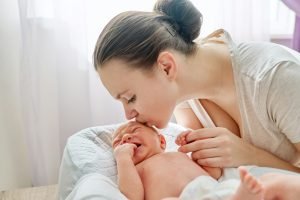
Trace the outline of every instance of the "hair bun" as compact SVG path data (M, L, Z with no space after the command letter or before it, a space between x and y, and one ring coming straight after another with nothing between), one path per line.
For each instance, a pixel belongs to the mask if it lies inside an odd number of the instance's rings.
M198 9L188 0L158 0L155 5L153 10L158 13L160 13L169 16L172 20L169 21L169 23L173 23L171 25L180 36L187 42L191 42L199 36L201 28L202 22L202 15Z

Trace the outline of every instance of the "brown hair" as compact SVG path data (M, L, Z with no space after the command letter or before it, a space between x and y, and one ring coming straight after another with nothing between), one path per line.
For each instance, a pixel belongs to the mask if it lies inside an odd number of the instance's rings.
M158 0L154 7L154 11L150 12L130 11L121 13L114 17L105 27L98 38L95 48L93 58L95 69L102 66L108 61L114 58L123 60L135 68L151 69L154 64L155 63L160 52L166 49L174 49L186 55L191 55L196 51L197 45L192 41L199 36L202 20L202 15L189 0Z

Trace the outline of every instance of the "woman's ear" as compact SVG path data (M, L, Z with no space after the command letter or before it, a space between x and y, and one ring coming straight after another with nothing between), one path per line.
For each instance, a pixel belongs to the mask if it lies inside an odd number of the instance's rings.
M159 134L160 144L161 147L164 151L166 148L166 141L163 135L161 134Z
M162 70L169 80L172 80L176 78L177 72L177 64L175 59L174 54L168 51L164 51L160 53L157 59L157 63L160 70Z

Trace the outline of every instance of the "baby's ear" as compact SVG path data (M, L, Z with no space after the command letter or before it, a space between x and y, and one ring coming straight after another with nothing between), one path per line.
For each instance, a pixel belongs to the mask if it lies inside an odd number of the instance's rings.
M164 151L166 148L166 142L165 137L161 134L159 134L160 144L161 147Z

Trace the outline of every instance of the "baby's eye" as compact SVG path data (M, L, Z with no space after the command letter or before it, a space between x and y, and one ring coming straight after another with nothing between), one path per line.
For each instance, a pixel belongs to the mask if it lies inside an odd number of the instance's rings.
M128 101L128 105L130 103L134 103L136 100L136 95L133 95L132 98L131 97Z
M136 132L137 130L141 128L142 127L135 127L132 131L132 132Z

